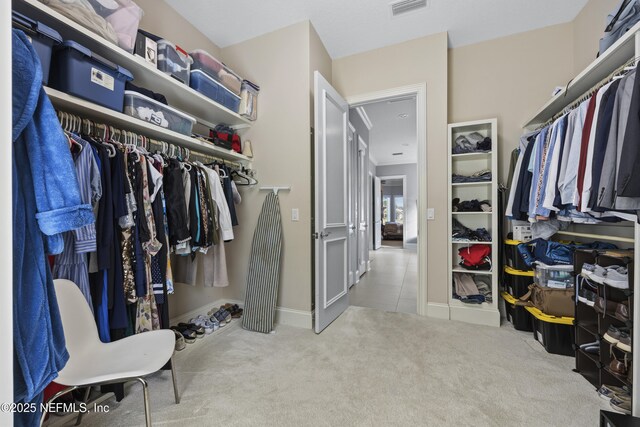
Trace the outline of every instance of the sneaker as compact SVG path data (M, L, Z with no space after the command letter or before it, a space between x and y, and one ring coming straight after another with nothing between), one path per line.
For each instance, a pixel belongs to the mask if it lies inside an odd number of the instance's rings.
M186 347L186 343L185 339L182 334L175 330L174 329L175 337L175 351L181 351Z
M213 323L208 319L201 315L196 318L191 319L190 322L196 325L203 327L205 331L205 335L208 335L214 332L215 329Z
M619 335L619 339L617 343L615 344L617 348L625 352L630 353L632 352L631 339L631 338L629 333L625 331L620 331Z
M628 273L627 268L623 267L610 267L606 269L606 274L604 278L604 284L619 289L629 289L628 277Z
M579 347L580 349L584 349L584 348L592 346L599 345L600 343L597 339L596 341L588 343L581 344Z
M583 277L590 278L593 273L595 269L595 265L594 264L584 263L581 270L581 274Z
M597 283L602 284L604 283L604 279L606 275L606 268L598 265L596 264L594 268L589 277L589 278ZM618 266L611 266L614 267L620 267Z
M631 400L626 400L620 399L616 396L610 400L610 404L611 408L615 410L624 414L631 415Z
M618 328L612 325L610 325L607 331L604 335L603 338L608 342L615 345L619 342L621 330Z
M584 352L596 355L599 355L600 353L600 346L598 345L593 345L583 348L583 350Z
M591 307L595 306L595 302L597 297L596 293L584 288L580 288L578 292L578 300L583 303Z
M603 384L598 390L598 395L604 399L609 400L618 395L629 395L629 390L625 387L621 387Z

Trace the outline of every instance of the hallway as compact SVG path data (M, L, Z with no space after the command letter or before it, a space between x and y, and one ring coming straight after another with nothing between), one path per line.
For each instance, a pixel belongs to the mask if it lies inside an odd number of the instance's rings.
M349 297L350 305L373 308L386 311L416 314L418 273L417 254L416 249L407 249L383 247L379 250L370 252L372 270L361 277L360 282L351 287Z

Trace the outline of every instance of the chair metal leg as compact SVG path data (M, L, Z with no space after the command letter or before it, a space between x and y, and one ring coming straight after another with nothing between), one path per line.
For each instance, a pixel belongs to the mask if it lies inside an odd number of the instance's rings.
M151 421L150 406L149 398L148 393L148 385L145 379L140 377L139 377L135 379L140 382L142 384L143 388L144 401L145 413L146 427L152 427Z
M178 390L177 381L177 377L175 363L173 356L172 356L170 360L171 362L171 370L173 385L175 399L175 403L178 404L180 403L180 398Z
M62 390L57 393L46 402L42 402L46 404L47 404L62 396L67 394L78 388L77 386L73 386L66 389ZM40 427L42 427L46 418L46 416L48 412L47 411L43 411L41 415L40 422Z
M91 389L91 386L87 386L84 396L83 401L83 403L87 404L88 402L89 397ZM79 426L81 423L84 413L83 411L80 411L78 415L77 422L76 420L75 426Z

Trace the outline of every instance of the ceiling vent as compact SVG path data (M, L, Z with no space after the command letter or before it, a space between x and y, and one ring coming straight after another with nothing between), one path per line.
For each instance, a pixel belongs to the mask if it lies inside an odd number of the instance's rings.
M402 0L391 3L391 12L393 17L402 15L421 9L427 8L429 4L429 0Z

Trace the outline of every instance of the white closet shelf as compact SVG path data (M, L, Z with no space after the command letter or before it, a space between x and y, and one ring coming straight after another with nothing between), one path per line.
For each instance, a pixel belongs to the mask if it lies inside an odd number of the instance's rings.
M635 39L640 28L640 23L638 23L626 33L601 55L579 74L570 81L564 89L554 96L532 117L524 124L523 128L532 128L544 123L572 103L586 92L628 61L636 56L635 51Z
M458 268L454 267L453 269L452 267L452 272L457 273L466 273L480 275L492 275L494 271L478 270L469 270L462 268Z
M83 45L95 53L129 70L133 75L135 84L165 95L170 105L194 117L200 124L213 128L217 124L226 124L238 129L249 127L252 122L245 118L208 98L154 67L142 58L129 53L36 0L14 0L12 5L15 10L41 22L53 28L60 33L64 40L73 40ZM173 40L179 44L180 40Z
M453 183L450 185L455 186L472 186L487 185L491 185L494 183L491 181L483 181L481 182L471 182L457 183Z
M568 231L559 231L555 234L576 237L582 237L597 240L617 241L618 242L631 243L632 245L635 241L635 238L630 238L619 236L605 235L585 233Z
M174 144L195 151L228 160L250 163L252 159L231 150L227 150L199 140L155 125L150 123L98 105L45 86L45 90L54 106L63 111L74 114L119 128L144 135L150 138Z
M451 157L454 159L466 160L485 159L490 157L492 153L491 154L491 150L486 152L474 152L470 153L454 154L453 153Z
M452 215L490 215L494 212L486 212L482 211L484 212L452 212Z
M456 240L452 239L451 242L453 244L462 244L466 245L477 244L482 244L491 245L494 243L492 242L483 241L463 240Z

